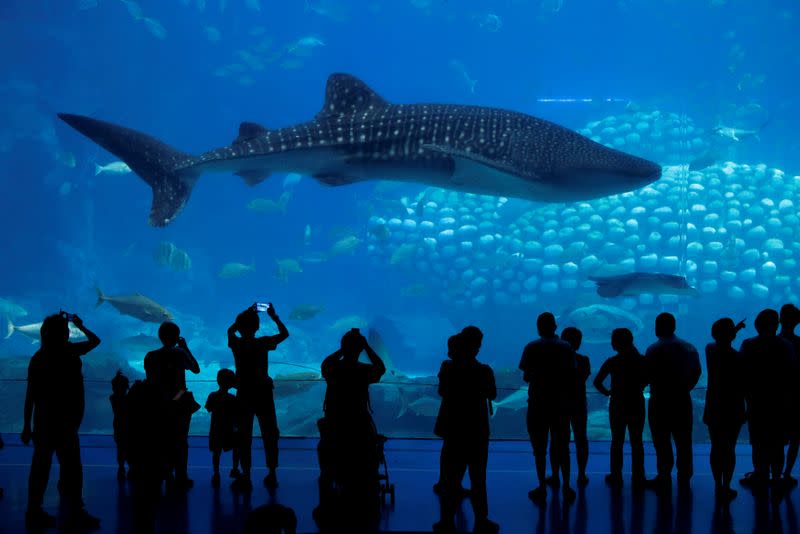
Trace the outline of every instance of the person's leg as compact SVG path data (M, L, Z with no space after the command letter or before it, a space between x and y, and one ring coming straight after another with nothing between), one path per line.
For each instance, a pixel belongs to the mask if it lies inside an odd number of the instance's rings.
M444 488L440 498L440 521L437 525L448 528L454 526L454 520L460 500L460 496L458 490L458 486L465 470L467 466L467 458L464 450L465 444L451 439L445 439L446 445L446 452L443 456L441 469L443 473ZM473 486L474 491L474 482L472 482Z
M578 469L578 483L581 484L587 480L586 469L588 462L589 451L587 431L587 423L588 415L586 411L575 413L571 418L571 423L576 452L576 458Z
M728 492L730 497L735 497L736 493L731 487L731 484L736 465L736 445L741 427L737 422L729 426L721 455L722 470L722 485Z
M610 483L618 484L622 482L623 452L623 447L625 435L625 419L623 409L619 400L612 399L609 404L609 418L611 434L610 457L610 473L606 480Z
M692 445L693 413L691 396L687 394L676 407L674 414L672 433L674 437L677 460L677 473L678 481L685 484L689 483L693 475L693 454Z
M41 510L43 503L44 496L47 486L52 463L52 458L54 451L52 444L49 440L39 438L34 440L34 447L29 474L28 487L28 511L33 512Z
M249 404L242 403L241 420L239 428L239 458L241 463L242 473L241 480L249 482L252 463L252 442L255 413Z
M546 422L542 416L535 407L529 405L526 420L528 433L532 447L538 484L537 488L528 493L530 499L539 502L546 498L545 482L546 468L547 434L547 429Z
M62 499L65 503L68 511L68 519L74 527L79 528L95 529L100 527L100 520L90 514L85 510L82 496L83 478L80 451L80 444L77 429L64 434L58 441L55 450L60 466L60 476L62 484Z
M191 418L191 414L182 413L177 416L176 450L175 473L175 478L177 482L189 486L191 482L188 476L188 441Z
M715 483L715 487L717 492L724 488L724 481L725 465L727 458L727 452L728 441L723 428L717 425L708 425L708 429L710 444L710 449L709 460L712 473Z
M626 417L625 423L627 427L632 454L631 459L632 483L636 486L641 486L645 481L644 457L643 434L645 419L645 415L644 398L637 399L637 403Z
M671 472L674 464L674 460L670 435L667 407L661 405L663 401L655 399L651 396L648 416L652 440L656 455L657 470L659 481L664 482L671 477Z
M800 436L795 435L789 442L789 445L787 450L785 467L783 475L788 481L792 481L794 479L791 475L798 456L798 451L800 451Z
M220 462L222 450L221 449L217 449L212 451L212 464L213 472L214 476L219 477L220 469Z
M265 454L265 462L268 469L268 473L264 480L264 484L271 488L277 487L277 481L276 470L278 466L278 443L279 433L274 402L272 396L272 392L270 392L269 397L256 413L260 427Z
M571 478L571 466L569 445L570 441L570 419L568 413L559 413L555 422L556 434L558 440L557 455L557 462L560 467L564 489L570 488Z

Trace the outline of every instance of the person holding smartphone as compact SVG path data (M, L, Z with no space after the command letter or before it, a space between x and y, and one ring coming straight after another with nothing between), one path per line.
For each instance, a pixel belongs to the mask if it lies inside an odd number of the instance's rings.
M273 394L274 385L269 373L269 352L274 350L289 337L289 332L271 304L256 303L236 316L236 320L228 329L228 345L234 356L237 385L237 398L239 405L241 420L239 428L240 434L240 458L242 469L242 475L234 481L232 488L241 491L249 491L252 487L251 477L252 455L252 439L254 421L257 417L263 440L268 473L264 479L264 485L270 489L278 487L276 471L278 464L278 442L279 432ZM279 329L277 335L256 337L260 324L259 311L265 311Z
M83 418L85 404L81 357L96 348L101 340L86 327L77 315L62 312L45 318L40 329L41 347L30 359L24 408L24 424L20 440L27 445L33 440L34 448L29 477L26 525L30 531L53 527L56 519L42 509L54 452L59 460L62 503L65 509L68 531L100 528L100 521L85 510L82 497L83 479L78 431ZM69 342L70 322L86 336L87 341Z
M161 324L158 331L158 336L163 345L160 349L148 353L143 360L147 381L157 388L164 407L164 414L153 414L154 418L162 415L168 418L166 427L172 429L170 435L166 436L168 467L167 483L177 490L187 490L193 487L193 482L188 476L188 439L191 417L200 407L187 387L185 376L187 370L197 375L200 371L199 364L189 349L186 341L180 334L180 329L177 324L168 321Z

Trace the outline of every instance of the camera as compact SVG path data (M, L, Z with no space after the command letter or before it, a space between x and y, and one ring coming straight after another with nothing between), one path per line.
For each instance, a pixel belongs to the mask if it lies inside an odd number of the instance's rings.
M69 322L73 322L76 316L75 314L71 314L62 310L59 310L59 315Z

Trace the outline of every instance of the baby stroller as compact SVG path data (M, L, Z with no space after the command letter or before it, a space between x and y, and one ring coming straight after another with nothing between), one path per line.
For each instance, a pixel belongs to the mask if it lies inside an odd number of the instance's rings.
M373 424L366 432L354 433L357 437L353 440L353 428L339 428L326 418L318 420L320 439L317 450L320 468L319 485L319 505L314 511L314 517L318 524L323 525L339 519L354 507L359 508L359 515L379 517L381 507L388 494L391 504L395 501L394 484L390 483L384 445L388 438L377 433Z

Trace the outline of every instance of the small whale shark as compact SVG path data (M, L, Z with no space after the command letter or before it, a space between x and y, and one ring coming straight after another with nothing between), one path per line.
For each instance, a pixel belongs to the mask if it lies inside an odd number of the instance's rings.
M243 178L248 185L256 185L275 172L294 172L310 176L328 186L341 186L365 180L382 179L419 183L447 189L548 202L563 202L592 199L633 190L659 179L662 167L654 163L604 146L566 128L526 114L489 107L437 104L396 104L388 102L360 80L348 74L333 74L328 78L324 106L311 121L273 130L251 122L243 122L232 144L195 156L183 153L146 134L111 123L79 115L59 114L60 119L123 161L153 189L153 199L148 223L159 228L171 223L186 204L199 176L206 172L232 172Z

